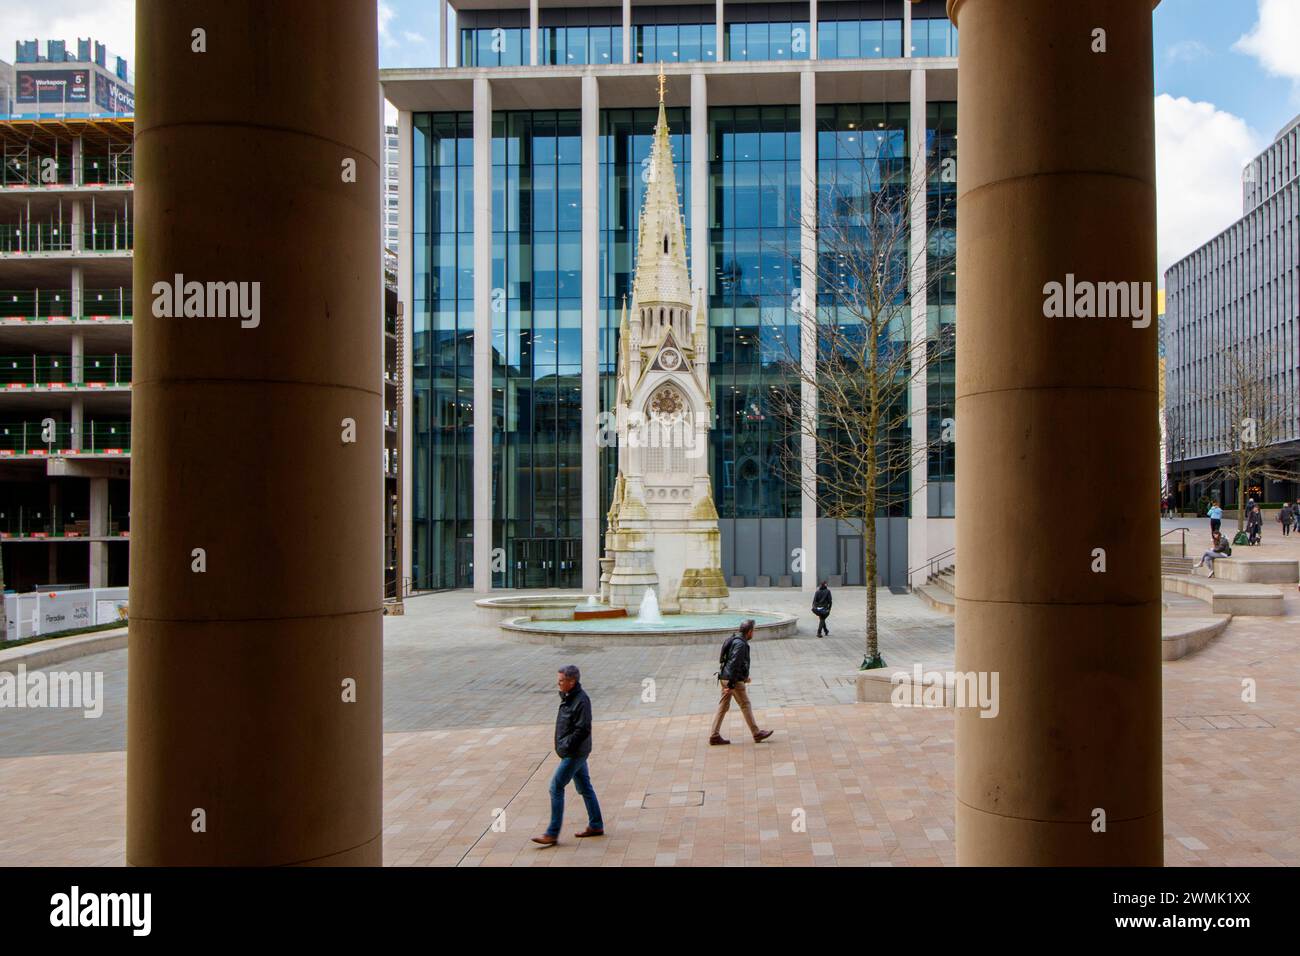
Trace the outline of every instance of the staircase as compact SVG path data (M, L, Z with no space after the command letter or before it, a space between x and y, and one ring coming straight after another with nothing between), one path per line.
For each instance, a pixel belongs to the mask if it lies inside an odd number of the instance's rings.
M955 565L950 565L928 576L927 583L915 588L913 593L931 608L947 614L955 614Z
M1162 574L1175 574L1186 575L1192 573L1192 567L1195 562L1189 557L1168 556L1162 555L1161 560L1161 570Z

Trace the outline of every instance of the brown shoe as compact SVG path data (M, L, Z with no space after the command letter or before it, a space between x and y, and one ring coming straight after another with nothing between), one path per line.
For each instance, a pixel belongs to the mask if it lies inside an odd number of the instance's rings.
M771 736L775 732L772 730L760 730L754 737L755 742L761 742Z
M595 829L589 826L581 832L574 833L575 838L599 837L604 835L603 829Z
M533 842L544 847L550 847L556 845L558 841L556 837L549 836L544 834L544 835L531 838Z
M709 740L709 745L726 745L731 744L729 740L724 738L719 734L713 734Z

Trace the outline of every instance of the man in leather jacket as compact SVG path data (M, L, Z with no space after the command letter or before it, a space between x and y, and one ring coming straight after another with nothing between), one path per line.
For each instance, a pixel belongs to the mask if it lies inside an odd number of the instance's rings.
M760 730L753 716L746 685L750 682L750 653L749 642L753 634L754 620L748 619L741 622L738 632L730 636L724 644L720 669L718 674L721 692L721 697L712 728L709 745L725 745L731 742L720 735L722 722L729 709L731 698L735 696L756 743L772 736L773 730Z
M557 844L564 813L564 790L571 779L584 801L589 820L587 829L574 834L579 838L603 836L603 821L599 804L588 774L587 759L592 749L592 713L590 699L580 683L580 670L574 665L568 665L557 672L557 685L561 701L558 709L554 737L556 754L560 759L549 786L552 810L550 824L543 835L531 838L533 842L545 847Z

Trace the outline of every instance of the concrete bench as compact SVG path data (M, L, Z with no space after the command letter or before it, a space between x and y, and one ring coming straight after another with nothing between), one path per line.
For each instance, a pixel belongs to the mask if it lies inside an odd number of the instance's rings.
M1202 648L1219 636L1231 620L1230 616L1221 615L1214 617L1162 617L1162 636L1161 645L1163 661L1177 660Z
M1238 583L1273 584L1295 584L1300 582L1300 561L1292 559L1223 558L1214 560L1215 578Z
M1275 588L1266 585L1220 580L1216 574L1219 563L1230 559L1220 559L1215 561L1216 577L1212 579L1191 575L1162 575L1162 583L1165 590L1199 599L1207 603L1213 613L1249 616L1278 616L1283 614L1283 594Z

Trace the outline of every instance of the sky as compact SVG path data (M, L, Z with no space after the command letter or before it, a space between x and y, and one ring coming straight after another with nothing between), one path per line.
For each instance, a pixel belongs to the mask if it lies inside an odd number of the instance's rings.
M1158 255L1160 272L1228 226L1241 212L1241 170L1300 109L1300 0L1163 0L1153 15L1158 203ZM0 0L0 59L11 60L17 39L93 37L132 61L134 46L134 0L41 0L40 4ZM438 66L437 3L432 0L379 0L380 63L383 67Z

